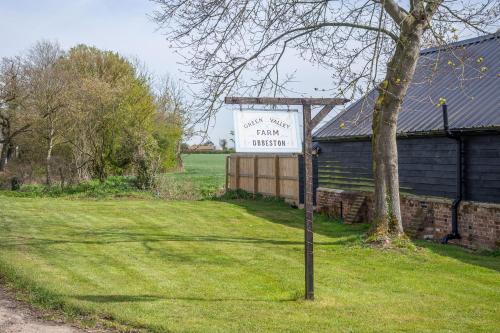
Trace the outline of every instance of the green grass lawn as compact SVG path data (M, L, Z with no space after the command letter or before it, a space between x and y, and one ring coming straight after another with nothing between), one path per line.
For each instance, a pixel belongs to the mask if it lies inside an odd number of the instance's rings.
M225 160L227 155L223 154L183 154L184 171L178 172L165 173L160 179L160 196L169 199L197 199L206 198L220 193L224 186L225 182Z
M315 250L316 302L303 302L303 248L302 211L294 210L279 202L265 201L205 201L111 200L99 201L53 198L14 198L0 195L0 273L16 287L24 290L31 299L41 305L114 319L119 322L157 332L252 332L267 331L298 332L460 332L498 332L500 325L500 256L473 254L457 247L420 242L418 250L384 251L363 246L360 239L366 225L347 226L318 217L316 221Z

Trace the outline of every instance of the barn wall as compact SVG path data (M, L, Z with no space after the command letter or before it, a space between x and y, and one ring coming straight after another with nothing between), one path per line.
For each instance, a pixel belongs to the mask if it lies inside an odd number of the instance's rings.
M410 194L450 198L455 198L456 145L454 140L444 137L424 137L420 138L398 138L399 171L401 191ZM318 187L358 191L373 191L373 177L371 163L371 141L320 142L321 152L318 158ZM500 202L500 135L465 136L464 187L464 199L468 200L486 202Z
M321 152L318 157L318 184L320 187L344 189L349 190L371 190L373 186L373 182L371 162L371 145L369 141L356 141L354 142L321 142L320 145Z
M465 143L465 186L465 197L469 200L485 202L500 202L500 135L490 135L486 136L480 136L468 137Z
M401 200L402 222L405 231L410 237L439 241L452 231L451 222L451 208L453 199L419 196L403 194ZM476 249L485 248L497 250L500 246L500 204L469 201L463 201L459 207L458 218L458 229L461 239L450 240L450 243ZM365 197L363 205L356 211L357 217L354 222L367 222L371 220L374 212L374 200L372 192L354 192L332 189L321 188L317 188L317 210L334 217L341 218L348 216L357 197L361 196ZM344 223L348 223L345 218Z
M399 170L401 190L406 193L431 196L452 198L455 197L456 183L456 144L455 140L444 137L422 138L402 139L398 140Z

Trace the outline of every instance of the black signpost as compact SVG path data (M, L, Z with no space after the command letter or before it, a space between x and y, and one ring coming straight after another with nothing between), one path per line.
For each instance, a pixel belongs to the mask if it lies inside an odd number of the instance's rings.
M314 300L314 275L313 252L313 176L312 153L312 131L331 110L337 105L341 105L346 103L350 100L339 98L284 98L264 97L260 98L242 97L225 97L225 104L268 105L301 105L303 109L303 128L304 132L303 141L303 147L305 174L304 207L305 211L304 228L304 244L305 266L305 300ZM324 106L313 119L311 114L311 109L313 105Z

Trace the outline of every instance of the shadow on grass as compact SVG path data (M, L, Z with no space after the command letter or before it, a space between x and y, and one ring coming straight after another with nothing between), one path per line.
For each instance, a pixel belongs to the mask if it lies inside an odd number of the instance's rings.
M291 208L288 204L278 200L226 200L225 203L236 205L246 210L247 213L267 220L267 221L302 230L304 229L304 210ZM332 219L320 214L314 214L314 233L337 239L336 244L346 244L359 242L364 233L368 230L368 224L358 224L348 225L340 223L338 220ZM315 244L321 244L321 242L315 242Z
M126 230L106 229L74 231L63 235L54 235L54 237L28 237L22 236L0 237L0 248L11 248L21 246L28 246L39 248L46 246L66 244L83 244L100 245L126 243L140 243L148 251L155 251L148 244L160 242L204 242L225 243L285 246L303 246L303 240L299 233L296 240L280 239L278 234L272 238L267 238L236 236L206 235L180 235L164 233L160 230L151 230L143 232L131 232ZM276 224L303 230L303 211L291 208L284 202L268 200L230 200L224 202L244 208L248 213ZM342 225L337 221L329 219L318 214L315 218L314 232L331 238L330 240L315 241L315 245L328 246L351 245L360 242L362 235L368 227L362 224L352 225Z
M445 245L421 240L417 240L413 242L418 246L425 248L432 252L441 256L446 256L470 265L479 266L500 272L500 251L474 251L465 249L456 245L450 244Z
M239 206L245 209L248 213L265 219L271 222L280 224L296 228L303 229L304 210L290 208L286 203L276 200L237 200L227 200L224 202ZM450 244L446 245L420 240L414 240L415 245L427 249L436 254L452 258L465 263L490 269L500 271L500 251L491 252L485 251L481 252L468 250L459 246ZM367 232L368 228L368 224L362 224L346 225L334 220L321 215L315 215L314 224L314 233L330 237L336 238L335 245L347 245L359 242L362 238L363 234ZM321 245L321 242L315 242L315 244Z
M71 295L67 295L67 297L95 303L114 303L137 302L166 301L164 300L183 301L194 301L217 302L226 302L224 301L232 302L236 301L247 302L293 302L298 300L291 298L277 299L267 299L245 298L217 297L213 298L209 297L194 297L184 296L172 297L149 295L81 295L75 296Z
M93 232L77 233L69 235L70 239L34 237L7 237L3 238L0 244L0 248L8 248L20 246L30 246L35 247L48 245L71 244L83 244L100 245L124 243L144 243L167 242L209 242L228 243L251 244L262 244L286 246L289 245L302 245L303 241L295 241L264 238L242 237L226 237L214 235L200 235L186 236L169 234L152 236L150 233L139 233L112 231L91 231ZM343 245L351 241L340 239L327 242L316 242L316 244L323 245Z

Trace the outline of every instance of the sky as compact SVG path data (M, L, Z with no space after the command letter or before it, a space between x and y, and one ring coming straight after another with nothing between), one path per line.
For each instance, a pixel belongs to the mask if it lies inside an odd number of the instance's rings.
M147 0L0 0L0 57L13 56L23 53L37 41L44 39L58 42L65 50L82 43L103 49L115 51L127 57L139 58L157 76L169 75L176 79L190 81L183 72L180 56L176 54L149 16L155 8L154 4ZM290 72L296 70L297 76L293 88L310 97L329 97L327 92L317 92L314 88L332 88L329 75L291 54L285 59L284 66ZM233 128L231 107L226 107L217 114L214 126L209 129L209 137L216 144L223 138L229 139L229 133ZM200 138L195 138L190 143L199 143Z

